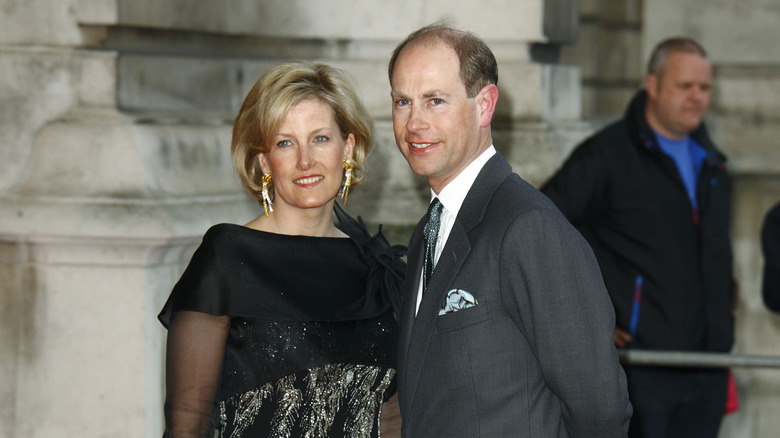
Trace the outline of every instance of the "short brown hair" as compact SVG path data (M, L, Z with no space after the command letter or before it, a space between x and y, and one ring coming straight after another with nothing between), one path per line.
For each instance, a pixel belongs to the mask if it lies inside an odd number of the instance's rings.
M374 131L373 123L358 95L344 72L331 66L322 64L307 65L293 61L273 68L262 75L248 93L234 122L231 149L235 168L244 187L255 199L262 200L262 173L257 155L268 152L285 116L292 107L305 100L316 99L332 107L336 123L344 140L351 132L354 136L352 186L359 184L365 177L365 161L373 145Z
M685 53L698 55L707 59L707 54L704 48L692 38L682 37L673 37L664 40L658 43L653 50L647 65L647 75L651 74L660 78L670 55L674 53Z
M398 58L403 50L407 47L419 44L428 44L433 45L440 42L445 44L454 50L459 58L460 66L459 76L466 89L467 96L471 98L475 97L483 87L490 84L497 85L498 81L498 72L497 63L494 55L484 41L472 33L455 29L444 23L438 22L419 29L411 34L394 49L390 60L388 70L390 83L392 84L394 68Z

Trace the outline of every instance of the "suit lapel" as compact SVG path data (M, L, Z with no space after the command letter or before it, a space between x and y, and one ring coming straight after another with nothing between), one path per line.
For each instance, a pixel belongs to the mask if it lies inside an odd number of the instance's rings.
M407 318L403 325L409 325L411 330L407 339L407 346L405 359L405 373L403 385L406 390L405 399L406 406L413 406L420 376L419 372L412 371L423 363L430 345L439 311L452 281L469 252L471 248L466 233L460 224L456 222L433 272L426 292L423 297L416 318L414 314L414 302L411 306L411 318ZM418 278L421 272L417 268ZM415 280L415 284L420 282Z
M433 337L439 310L448 291L454 286L452 282L471 250L468 232L481 221L488 203L492 194L511 172L511 168L497 152L485 165L472 186L456 219L445 246L433 272L426 292L415 317L416 300L424 256L424 242L422 231L427 215L422 218L410 240L408 256L408 275L406 279L400 338L400 350L399 359L404 371L399 377L399 382L403 390L403 408L405 412L413 408L420 375L419 368L423 366Z
M402 311L400 324L399 341L399 365L403 367L406 363L412 330L415 320L416 301L422 269L424 253L423 235L422 230L427 219L427 215L425 215L418 224L410 239L407 255L407 275L404 285ZM403 385L404 380L407 373L399 374L399 384Z
M510 176L512 171L511 167L497 151L496 154L485 164L468 193L458 215L458 219L462 222L464 229L468 232L483 220L488 204L492 198L493 194L504 181Z

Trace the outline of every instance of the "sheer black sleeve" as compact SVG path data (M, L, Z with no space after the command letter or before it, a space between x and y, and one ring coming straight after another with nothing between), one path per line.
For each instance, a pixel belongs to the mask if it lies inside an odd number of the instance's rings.
M220 265L221 258L216 255L220 240L217 226L207 232L182 276L174 287L169 298L158 317L168 330L166 358L166 398L164 410L166 423L165 437L171 438L212 437L215 426L213 420L224 358L226 341L229 331L230 319L227 315L228 288L224 279L224 271Z
M216 403L216 398L224 355L225 344L229 328L229 318L225 316L215 316L189 311L175 311L171 316L168 332L166 362L166 391L165 412L166 428L164 437L173 438L211 437L215 427L212 421Z

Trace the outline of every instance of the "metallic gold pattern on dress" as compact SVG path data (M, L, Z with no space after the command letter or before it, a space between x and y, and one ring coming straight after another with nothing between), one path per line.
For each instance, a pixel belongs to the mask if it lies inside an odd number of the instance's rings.
M271 422L273 426L274 432L269 438L290 438L292 429L295 423L295 414L300 407L302 400L302 395L300 390L294 387L295 381L295 376L288 376L277 382L277 394L280 394L278 407Z
M220 403L221 437L226 437L225 432L229 423L235 428L229 438L241 437L244 431L256 421L261 408L265 404L267 409L273 409L270 438L291 438L293 434L308 438L320 438L329 436L337 414L345 418L343 426L343 436L353 438L370 437L373 430L379 430L379 418L384 392L389 387L396 370L364 365L333 364L310 369L307 373L292 375L243 394L238 395ZM231 410L234 414L231 422L228 414Z

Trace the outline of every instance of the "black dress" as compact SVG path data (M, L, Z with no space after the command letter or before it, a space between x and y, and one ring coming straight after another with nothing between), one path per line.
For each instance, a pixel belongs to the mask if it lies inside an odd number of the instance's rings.
M351 238L332 238L280 235L228 224L215 225L206 234L159 316L166 328L177 311L188 311L229 317L230 321L215 401L216 425L221 437L378 437L380 406L394 391L395 357L397 326L393 313L399 302L405 267L401 257L405 248L389 246L381 233L371 237L361 222L357 222L337 208L340 226Z

